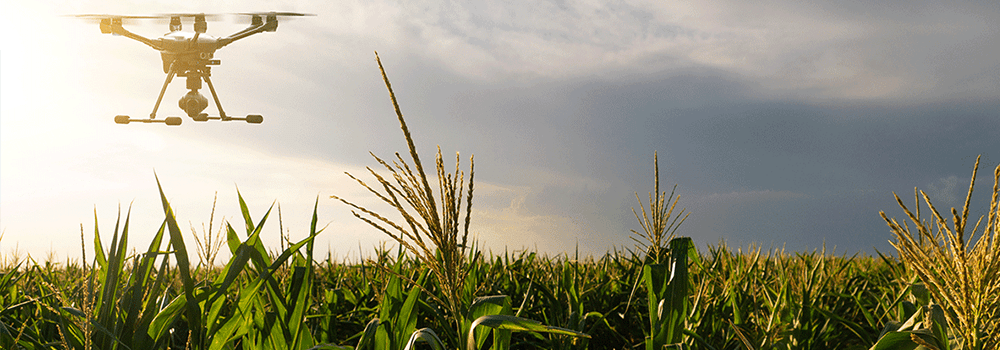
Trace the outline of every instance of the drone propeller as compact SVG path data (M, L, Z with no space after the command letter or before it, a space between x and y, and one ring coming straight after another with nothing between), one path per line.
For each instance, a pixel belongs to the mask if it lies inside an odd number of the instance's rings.
M201 13L162 13L154 15L157 18L172 18L176 17L185 18L192 18L203 17L207 20L214 21L220 20L223 16L223 14Z
M95 24L104 22L110 25L111 21L119 21L126 25L132 25L136 23L136 20L151 19L159 19L159 17L151 15L119 15L97 14L82 14L80 15L67 15L70 17L74 17L82 19L88 23Z
M289 12L275 12L257 12L235 13L233 14L241 17L237 22L239 23L248 23L254 25L261 25L264 23L264 19L271 21L277 20L278 17L291 17L314 16L316 14L312 14Z
M201 16L205 17L209 21L219 21L225 15L221 14L191 13L160 13L158 14L130 15L96 14L91 14L69 15L72 17L95 20L110 19L153 19L168 20L175 17L182 18L195 18Z
M267 16L288 17L311 16L315 16L315 14L311 14L290 12L279 12L272 11L268 12L259 12L237 13L233 13L237 15L254 16Z
M99 14L82 14L78 15L70 15L73 17L95 20L110 19L150 19L163 18L157 15L121 15Z
M208 13L160 13L158 14L132 15L92 14L71 15L69 16L80 18L93 23L117 21L122 21L123 24L134 24L138 20L155 20L156 23L163 24L170 22L171 26L179 25L181 20L193 18L196 24L205 21L219 21L228 14ZM315 16L315 14L269 11L271 12L257 12L229 13L229 15L234 15L239 16L236 23L250 23L254 25L261 25L265 23L264 20L273 21L278 19L278 17L292 17Z
M110 26L112 22L120 22L125 25L130 25L135 24L136 20L152 20L157 24L165 24L170 23L170 31L179 30L181 27L181 18L195 18L195 31L203 33L207 30L206 21L217 21L223 16L218 14L184 13L165 13L164 14L132 15L85 14L72 16L94 23L100 23L104 26ZM101 31L109 34L110 29L106 30Z

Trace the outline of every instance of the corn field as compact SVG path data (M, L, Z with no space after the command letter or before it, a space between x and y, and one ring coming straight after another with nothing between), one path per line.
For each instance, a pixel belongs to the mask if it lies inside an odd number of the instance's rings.
M474 196L474 163L470 157L467 176L457 155L454 172L447 171L439 148L431 177L426 174L381 62L379 66L409 148L407 155L375 159L379 167L369 169L370 177L348 175L396 212L382 214L335 195L356 216L384 233L398 248L376 250L370 259L353 264L314 254L314 240L321 232L315 208L307 238L272 251L261 243L264 224L274 225L270 210L253 216L240 195L242 221L224 223L219 235L186 236L178 226L166 190L159 186L165 220L159 228L131 228L128 211L117 217L114 232L99 232L95 218L91 243L82 260L42 261L5 255L0 262L0 349L19 349L445 349L993 349L1000 346L1000 200L1000 165L994 172L994 186L989 213L968 229L968 198L963 212L953 209L951 223L922 195L931 218L921 217L921 191L914 208L898 200L906 221L882 213L897 252L838 256L822 250L799 252L698 242L676 234L687 217L684 209L676 210L681 197L660 190L658 161L654 153L654 186L646 201L636 194L638 209L633 211L642 231L633 231L634 247L615 247L605 256L545 255L529 251L485 253L467 238ZM145 252L129 254L129 231L156 230ZM233 257L219 264L213 260L220 249Z

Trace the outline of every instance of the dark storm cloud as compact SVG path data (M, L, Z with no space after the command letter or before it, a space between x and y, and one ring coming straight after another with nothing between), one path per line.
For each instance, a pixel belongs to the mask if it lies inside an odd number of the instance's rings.
M839 104L812 105L794 101L761 101L731 93L745 85L715 78L666 78L649 82L619 85L610 96L594 96L599 105L611 105L614 99L634 100L627 112L611 107L593 117L617 124L615 134L596 142L622 155L645 153L631 159L640 166L641 181L633 182L640 193L650 190L648 153L659 150L662 173L668 183L677 183L693 214L686 225L688 235L705 237L710 244L720 237L742 242L787 242L791 249L817 248L824 242L850 252L878 247L882 251L888 250L886 229L877 211L885 210L891 217L901 213L892 197L893 190L911 204L913 186L928 191L940 211L961 204L976 155L983 155L973 214L985 212L992 170L1000 161L1000 105L999 101L963 100L917 104L843 102ZM680 102L666 95L656 99L650 92L680 90L686 88L700 92L699 97L715 103L699 103L699 99L686 96ZM595 136L604 130L590 130Z
M713 74L699 75L651 77L643 81L595 81L506 92L491 89L493 105L465 99L456 114L469 115L471 127L497 131L476 140L504 147L500 150L484 152L500 165L482 165L494 181L521 179L526 184L531 174L510 174L526 163L556 171L592 178L599 183L623 182L642 195L651 189L651 152L659 151L663 185L676 183L693 213L687 224L690 235L733 239L742 242L760 241L787 242L792 249L817 248L824 242L850 252L876 247L886 251L886 229L877 211L884 210L894 217L899 210L891 194L894 190L909 204L913 186L928 191L941 210L961 204L976 155L983 155L978 201L979 213L983 213L992 170L1000 160L1000 105L999 101L964 100L915 104L850 102L816 105L793 101L756 100L745 95L747 83ZM530 205L537 211L565 214L559 208L579 208L578 201L591 199L576 189L543 189ZM594 210L593 225L612 218L615 224L603 226L620 234L635 226L626 208L637 205L628 194L602 206L607 211L627 211L616 215ZM537 104L543 98L550 104Z

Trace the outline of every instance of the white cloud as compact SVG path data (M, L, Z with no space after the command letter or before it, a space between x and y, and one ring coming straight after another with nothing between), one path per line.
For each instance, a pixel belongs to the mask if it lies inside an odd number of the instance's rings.
M937 209L942 213L946 212L948 208L960 206L964 204L959 200L964 200L964 195L969 186L963 186L957 176L951 175L937 180L927 185L927 189L925 192L929 197Z
M487 201L474 205L472 232L487 250L498 252L508 249L512 250L527 249L535 251L559 253L571 252L578 243L585 254L600 254L611 247L606 241L592 242L601 234L607 234L598 228L588 227L588 220L579 215L568 214L548 211L549 208L524 205L530 198L538 195L538 188L523 186L502 186L495 184L477 183L477 195L488 198Z

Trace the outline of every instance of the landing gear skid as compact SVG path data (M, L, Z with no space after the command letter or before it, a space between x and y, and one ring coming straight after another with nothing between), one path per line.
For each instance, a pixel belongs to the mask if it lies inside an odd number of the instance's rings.
M245 117L216 116L210 116L204 113L202 113L196 117L192 117L193 120L197 122L205 122L210 120L231 121L245 121L251 124L258 124L262 123L263 119L262 115L248 115Z
M164 119L133 119L126 115L119 115L114 118L116 124L127 124L131 122L152 123L164 123L170 126L177 126L182 123L182 119L179 117L168 117Z
M227 116L222 107L210 78L210 67L190 67L178 68L177 60L169 66L167 76L151 113L148 119L133 119L126 115L119 115L114 118L116 124L127 124L131 122L152 123L164 123L171 126L179 126L183 120L179 117L168 117L164 119L156 119L156 113L161 102L166 89L175 75L187 77L187 87L190 91L178 101L179 107L183 110L196 122L205 122L210 120L231 121L245 121L250 124L260 124L263 120L262 115L248 115L244 117L237 117ZM202 112L208 105L207 99L198 92L202 85L203 80L207 83L219 112L219 116L211 116Z
M128 124L132 122L149 123L164 123L169 126L180 126L182 122L182 117L168 117L164 119L133 119L126 115L119 115L114 118L115 123L120 124ZM230 121L245 121L251 124L261 124L264 118L260 115L248 115L245 117L225 117L225 118L204 114L203 115L193 119L196 121L203 122L211 120Z

